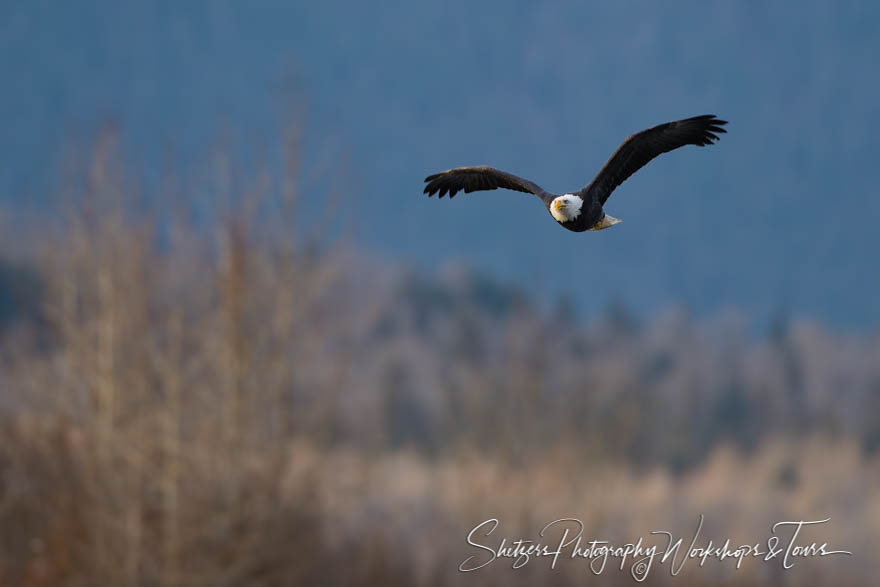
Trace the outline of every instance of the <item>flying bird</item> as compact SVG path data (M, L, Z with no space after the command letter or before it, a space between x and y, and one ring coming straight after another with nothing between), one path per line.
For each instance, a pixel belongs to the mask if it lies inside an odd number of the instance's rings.
M426 177L424 191L429 197L437 193L441 199L447 193L451 199L458 191L469 192L502 188L533 194L541 199L553 218L566 229L577 232L606 229L621 221L605 213L603 207L614 190L635 172L659 155L687 145L707 146L719 139L718 134L727 132L722 126L728 124L714 115L703 115L658 125L629 136L605 164L590 184L575 193L553 194L532 182L512 174L487 166L458 167Z

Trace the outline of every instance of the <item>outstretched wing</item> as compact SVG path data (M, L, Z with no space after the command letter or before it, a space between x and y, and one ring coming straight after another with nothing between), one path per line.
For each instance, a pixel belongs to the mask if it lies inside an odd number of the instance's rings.
M710 145L719 138L716 133L726 133L722 126L728 122L718 119L713 115L703 115L658 125L629 136L606 163L592 182L577 193L584 199L596 197L600 203L604 204L616 187L658 155L690 144L700 146Z
M447 192L450 198L460 191L467 193L483 190L493 190L499 188L504 188L537 195L543 199L548 194L543 188L532 182L506 172L487 166L471 166L451 169L425 178L426 185L424 191L429 197L437 193L441 199Z

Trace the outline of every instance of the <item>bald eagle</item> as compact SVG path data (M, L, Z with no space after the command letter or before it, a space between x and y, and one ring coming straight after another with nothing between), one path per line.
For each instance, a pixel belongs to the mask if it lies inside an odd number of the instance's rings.
M629 136L605 164L591 183L575 193L552 194L532 182L503 171L487 166L472 166L455 168L426 177L424 191L429 197L438 192L440 198L447 194L452 198L459 191L469 192L502 188L538 195L555 221L567 229L576 232L605 229L621 221L605 213L603 207L615 188L650 161L659 155L686 145L706 146L719 139L717 133L726 133L722 127L728 121L720 120L714 115L703 115L658 125Z

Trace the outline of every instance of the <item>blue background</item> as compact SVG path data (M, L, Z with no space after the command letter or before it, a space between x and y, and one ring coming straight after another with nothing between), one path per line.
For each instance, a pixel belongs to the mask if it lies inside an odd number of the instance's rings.
M873 329L880 320L880 280L877 269L878 171L878 5L873 3L781 2L586 3L582 2L235 2L231 0L135 3L98 0L78 3L6 1L0 7L0 121L0 200L12 210L53 190L67 140L111 115L123 128L128 156L158 174L170 148L185 169L227 128L230 142L247 151L255 140L272 139L292 112L306 120L305 196L330 184L343 188L356 242L369 252L428 271L459 262L525 288L540 300L569 296L581 312L591 315L616 298L643 315L680 303L702 314L738 307L760 321L780 311L850 329ZM617 189L606 209L625 222L602 233L573 234L558 228L536 198L499 190L438 201L421 195L423 176L452 166L488 163L531 179L552 191L572 191L587 183L626 135L659 122L710 112L730 121L729 133L714 147L684 149L657 159Z

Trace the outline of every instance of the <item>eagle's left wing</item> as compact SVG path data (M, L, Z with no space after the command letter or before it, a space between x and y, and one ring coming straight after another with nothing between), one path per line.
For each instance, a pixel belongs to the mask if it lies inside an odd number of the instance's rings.
M720 120L714 115L703 115L661 124L629 136L606 163L591 183L579 191L578 195L587 200L594 197L603 205L616 187L658 155L665 153L689 144L703 146L711 144L719 138L716 133L726 133L722 127L728 121Z

